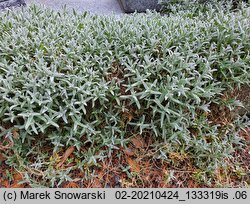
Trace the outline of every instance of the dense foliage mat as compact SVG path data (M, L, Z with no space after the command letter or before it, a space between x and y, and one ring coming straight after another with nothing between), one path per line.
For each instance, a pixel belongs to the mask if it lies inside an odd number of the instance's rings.
M66 180L70 180L70 173L74 168L85 171L85 179L93 173L91 168L121 148L126 148L130 138L139 135L143 138L152 138L151 148L155 148L154 159L165 161L175 167L171 154L176 154L180 161L188 162L201 172L212 177L215 171L228 165L227 161L232 160L234 152L244 148L246 143L239 133L248 126L248 120L245 115L248 111L232 92L250 84L250 29L249 25L250 9L244 6L233 12L211 8L194 16L192 11L178 12L164 16L154 13L117 17L94 16L87 13L80 14L63 11L57 12L33 6L29 8L16 11L7 11L0 13L0 94L1 148L4 152L7 164L24 173L26 181L32 184L37 183L33 175L42 176L39 185L58 186ZM225 120L217 120L216 112L220 114L225 113ZM128 172L128 168L123 166L123 171ZM58 156L64 151L64 158ZM73 153L75 157L68 157Z

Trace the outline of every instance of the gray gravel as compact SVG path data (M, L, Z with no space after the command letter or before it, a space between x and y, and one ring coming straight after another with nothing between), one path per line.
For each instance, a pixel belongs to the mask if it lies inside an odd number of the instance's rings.
M148 9L153 10L160 10L161 6L158 4L158 0L121 0L122 6L123 4L124 9L127 13L131 13L135 11L135 10L139 12L144 12Z
M17 7L22 5L26 5L25 4L24 0L0 0L0 9L3 9L11 7Z
M118 0L25 0L25 1L27 5L31 5L32 3L44 5L45 7L52 8L56 10L57 10L61 9L65 4L68 9L73 9L73 8L78 12L80 12L89 11L90 13L102 15L107 15L114 14L118 15L123 14L123 12L120 5Z

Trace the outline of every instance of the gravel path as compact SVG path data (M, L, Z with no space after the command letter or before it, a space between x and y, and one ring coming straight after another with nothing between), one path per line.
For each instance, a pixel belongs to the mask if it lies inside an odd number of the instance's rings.
M61 8L65 5L70 9L74 9L79 12L88 11L94 14L107 15L114 14L119 15L123 14L123 12L120 5L118 0L25 0L26 4L29 5L33 3L38 4L44 5L49 8L52 8L57 10Z

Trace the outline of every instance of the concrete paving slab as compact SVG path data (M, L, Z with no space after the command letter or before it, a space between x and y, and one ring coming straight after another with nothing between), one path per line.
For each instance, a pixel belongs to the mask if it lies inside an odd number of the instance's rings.
M73 9L73 8L78 12L80 12L89 11L90 13L102 15L109 15L113 13L113 14L120 15L124 13L120 5L118 0L25 0L25 1L27 5L33 4L31 3L44 5L46 7L51 8L57 10L61 9L65 4L68 9Z

